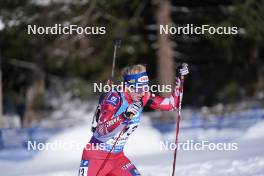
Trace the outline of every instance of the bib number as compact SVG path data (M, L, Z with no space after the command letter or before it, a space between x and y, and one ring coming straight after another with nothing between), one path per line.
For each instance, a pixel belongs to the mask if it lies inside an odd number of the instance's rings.
M87 176L88 174L88 167L89 161L87 160L82 160L80 166L78 176Z

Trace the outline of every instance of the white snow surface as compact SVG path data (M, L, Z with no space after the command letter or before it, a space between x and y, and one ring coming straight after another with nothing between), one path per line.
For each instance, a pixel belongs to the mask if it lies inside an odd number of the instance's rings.
M180 138L184 140L191 139L196 134L196 140L207 140L209 141L213 139L221 142L233 142L238 144L238 149L235 151L212 151L208 150L200 151L189 151L179 150L177 156L176 175L181 176L264 176L264 121L261 121L246 131L225 129L220 130L216 129L205 130L199 129L195 129L189 132L180 131ZM82 148L89 140L92 134L90 131L90 122L89 121L76 127L71 127L50 138L48 142L52 143L60 141L64 143L72 143L79 144L80 147L72 148L65 150L43 150L30 159L15 161L7 161L0 158L0 167L1 175L10 176L70 176L77 175L80 160L82 152ZM165 135L161 133L150 125L150 117L143 115L141 125L131 136L125 148L125 153L137 167L143 176L166 176L171 175L172 167L173 151L160 150L160 142L166 140L173 141L174 131ZM9 151L6 153L10 155ZM15 158L17 156L11 156Z
M257 138L261 139L259 140L264 139L264 121L263 121L261 122L260 122L257 124L249 128L247 132L243 135L242 139L248 140L253 139L259 139Z

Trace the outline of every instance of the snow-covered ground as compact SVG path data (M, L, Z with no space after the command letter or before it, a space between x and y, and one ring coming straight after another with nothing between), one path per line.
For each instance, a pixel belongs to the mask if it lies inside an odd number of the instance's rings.
M227 151L212 151L208 149L201 151L193 150L189 151L183 150L178 151L176 170L176 176L227 176L264 176L264 121L260 121L246 130L237 128L225 128L219 129L215 128L205 129L197 128L189 130L180 130L180 142L185 142L192 139L195 143L205 141L216 143L237 143L237 150ZM68 144L72 143L81 145L78 147L68 148L64 150L58 149L51 149L38 152L26 151L26 149L6 150L0 151L0 175L9 176L70 176L77 175L80 159L82 152L82 148L92 135L90 131L90 123L89 120L84 123L74 127L70 127L51 137L47 142L52 143L60 142ZM172 167L173 151L169 150L161 149L161 143L166 141L173 142L176 133L172 131L166 133L162 133L151 125L149 116L143 116L141 125L131 136L127 144L125 151L126 155L130 158L140 171L143 176L166 176L171 175Z
M202 151L186 151L180 150L178 153L176 173L179 176L199 175L203 176L212 175L218 176L222 175L247 176L257 176L264 175L264 122L260 122L244 132L238 131L232 131L223 129L218 131L216 129L212 130L196 130L201 139L210 141L213 135L220 140L225 135L234 136L233 140L227 142L234 142L238 143L238 149L235 151L212 151L208 150ZM139 129L131 137L127 145L126 153L136 165L143 175L150 176L158 175L161 176L166 176L171 174L172 164L172 151L165 151L160 149L160 141L169 140L173 134L163 135L155 129L150 126L148 117L143 117L144 119ZM0 171L6 176L24 175L27 176L68 176L77 174L82 149L75 148L64 151L60 150L50 150L40 152L30 159L24 160L12 161L0 160ZM91 135L89 123L76 127L70 128L52 137L48 142L64 141L64 143L71 142L79 143L81 145L85 145ZM181 137L185 136L186 139L191 139L193 134L188 133L184 134L184 131L181 131ZM7 157L13 154L6 152ZM11 156L15 158L17 156Z

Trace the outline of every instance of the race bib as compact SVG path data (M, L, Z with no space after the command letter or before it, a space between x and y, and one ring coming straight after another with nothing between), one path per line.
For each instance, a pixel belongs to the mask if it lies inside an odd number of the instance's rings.
M89 161L87 160L81 160L80 169L79 167L79 172L78 176L87 176L88 174L88 167Z

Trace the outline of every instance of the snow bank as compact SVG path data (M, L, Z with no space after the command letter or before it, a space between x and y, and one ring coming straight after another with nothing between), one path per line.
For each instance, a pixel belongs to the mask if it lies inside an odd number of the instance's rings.
M149 124L149 118L146 116L142 116L142 122L139 126L137 130L132 134L131 135L126 145L125 149L125 153L129 156L133 156L144 155L154 153L161 152L160 145L161 140L162 142L162 135L156 129L152 128Z
M65 148L65 150L58 149L46 150L41 151L37 156L30 160L19 163L21 164L16 164L16 169L9 171L9 168L14 164L11 162L1 163L0 169L2 169L9 172L11 174L5 174L12 176L18 174L22 176L25 175L29 176L30 175L47 176L56 175L61 176L76 175L81 157L83 148L87 143L92 135L92 133L90 130L90 122L80 126L70 128L54 136L47 141L47 143L51 143L76 144L79 146L72 148ZM128 157L133 156L141 156L145 154L152 154L160 152L159 144L161 137L160 133L156 130L152 128L149 124L147 117L143 117L146 119L142 123L140 127L133 133L128 141L127 147L125 151Z
M264 122L261 122L248 129L243 137L244 141L239 141L239 150L227 152L207 151L200 152L198 151L179 151L177 161L176 176L191 176L195 175L200 176L221 176L225 175L234 176L264 176L264 157L263 140L257 140L264 137ZM83 148L93 134L90 131L90 122L85 124L69 128L51 138L47 143L53 143L59 141L66 143L74 143L80 146L71 150L49 150L40 152L33 158L29 160L12 162L0 161L0 165L1 175L10 176L20 175L21 176L64 176L77 175L80 160ZM148 176L164 176L171 175L172 164L171 163L173 154L172 150L168 152L160 150L160 141L165 138L155 129L151 126L149 117L143 115L142 122L136 131L133 133L128 141L125 151L127 155L136 165L142 174ZM194 129L192 133L196 134L198 139L218 137L220 141L223 136L231 136L234 131L222 128L220 135L218 130L204 131L199 131L199 129ZM192 137L191 132L189 135L185 133L186 136ZM184 135L183 130L180 135Z
M42 160L48 158L52 161L57 161L57 159L69 160L73 161L78 161L80 160L83 148L87 143L92 135L92 133L90 129L90 125L85 124L81 126L68 129L61 133L56 135L46 142L49 143L56 143L59 145L65 145L65 147L60 147L50 150L50 149L45 151L45 150L39 153L36 157L37 160Z
M254 157L244 160L234 160L226 159L214 161L201 162L197 163L192 163L182 166L177 165L176 170L176 175L179 176L213 176L211 175L218 176L263 176L264 174L264 157ZM171 175L172 169L172 165L167 165L165 166L161 164L160 165L150 166L140 166L138 167L141 172L145 174L142 175L154 176L158 175L159 176L166 176Z
M92 135L91 129L91 124L87 122L87 123L81 126L70 128L61 133L54 136L46 143L55 143L72 144L76 144L79 146L70 149L65 151L59 149L57 150L49 150L41 152L37 157L38 159L51 158L51 159L62 158L66 160L80 160L83 148L87 143L90 139ZM147 116L143 116L142 123L134 133L132 133L126 145L125 149L125 153L129 156L134 156L146 154L156 153L161 151L159 147L162 136L160 133L149 125L149 120Z
M180 129L179 138L180 142L186 141L188 140L199 141L206 140L211 142L224 141L228 141L239 138L244 132L243 130L239 129L219 129L213 128L207 129L203 129L197 128L199 129L194 129L188 130ZM175 131L173 131L163 135L165 139L171 142L174 142L175 140Z
M262 121L258 123L249 128L245 134L240 138L243 140L249 140L261 138L264 138L264 121Z

